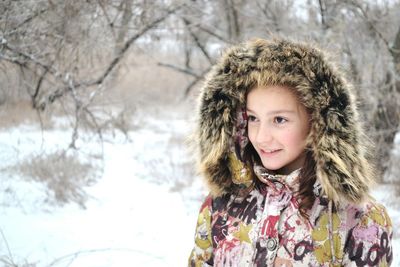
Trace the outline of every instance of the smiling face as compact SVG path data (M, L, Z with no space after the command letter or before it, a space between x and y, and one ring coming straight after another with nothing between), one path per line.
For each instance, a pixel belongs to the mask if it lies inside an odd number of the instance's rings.
M309 132L310 119L305 107L300 102L297 97L290 88L282 86L260 86L252 89L248 94L246 106L248 118L248 136L250 141L257 152L261 160L264 167L281 174L287 174L303 166L305 155L306 139Z

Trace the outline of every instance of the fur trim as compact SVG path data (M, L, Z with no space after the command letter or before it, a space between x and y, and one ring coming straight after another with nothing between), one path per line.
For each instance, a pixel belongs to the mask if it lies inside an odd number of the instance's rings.
M328 63L323 53L317 49L305 44L294 43L286 40L277 40L269 41L258 39L231 48L224 54L208 75L200 97L199 120L197 134L197 140L200 151L200 170L207 180L213 195L216 196L233 191L232 172L229 162L230 145L233 138L237 110L245 105L247 89L257 85L286 85L294 88L305 106L311 111L312 124L308 141L308 145L311 149L317 165L317 178L329 199L336 201L344 199L353 202L360 202L368 194L369 186L372 180L371 168L365 158L365 150L362 139L362 132L358 122L354 94L351 88L333 65Z

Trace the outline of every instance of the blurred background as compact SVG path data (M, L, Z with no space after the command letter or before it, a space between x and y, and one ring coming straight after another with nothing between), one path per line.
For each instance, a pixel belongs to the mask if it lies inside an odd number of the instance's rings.
M253 0L188 0L1 0L0 6L0 266L184 266L192 248L197 212L207 191L196 171L195 156L187 141L193 132L198 94L204 77L223 50L233 44L257 37L268 38L279 36L313 43L329 51L357 92L361 117L371 143L370 160L376 162L378 176L374 196L387 206L395 227L400 221L400 134L400 0ZM400 230L394 229L394 266L399 266Z

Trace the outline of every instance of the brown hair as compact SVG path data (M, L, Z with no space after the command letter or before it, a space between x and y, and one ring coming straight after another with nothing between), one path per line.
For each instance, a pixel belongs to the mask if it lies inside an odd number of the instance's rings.
M307 150L305 160L299 175L299 190L297 193L298 198L300 199L299 208L300 212L303 217L308 217L307 211L311 209L315 200L315 195L313 189L314 189L314 185L316 181L316 163L312 154L312 150Z

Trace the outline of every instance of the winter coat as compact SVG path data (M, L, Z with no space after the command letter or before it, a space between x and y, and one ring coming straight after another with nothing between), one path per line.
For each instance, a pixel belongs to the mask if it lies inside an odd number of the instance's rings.
M353 89L327 59L324 53L313 47L285 40L254 40L247 43L235 46L226 52L212 70L207 79L201 95L197 136L200 169L210 188L210 194L203 203L198 218L195 235L195 244L189 259L189 266L389 266L392 260L392 225L384 207L369 197L369 189L374 175L365 157L366 152L362 131L359 125ZM316 199L306 215L299 213L299 169L288 175L274 175L262 167L250 166L243 156L244 147L248 144L246 122L243 110L249 88L259 85L286 85L295 89L301 101L310 112L311 126L307 144L315 162L316 181L313 190Z

